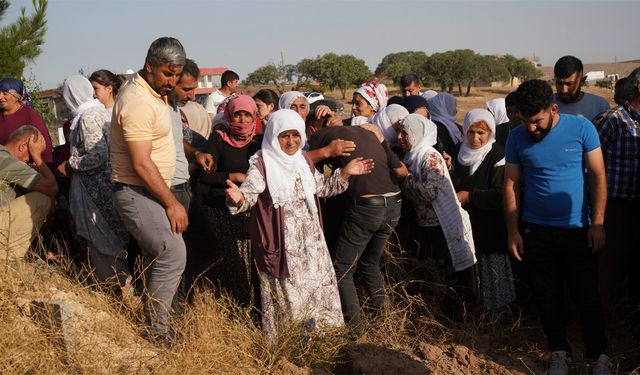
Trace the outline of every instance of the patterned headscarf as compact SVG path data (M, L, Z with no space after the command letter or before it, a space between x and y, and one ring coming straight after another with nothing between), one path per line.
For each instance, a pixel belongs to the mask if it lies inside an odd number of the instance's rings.
M233 115L239 111L247 111L252 117L254 121L257 115L257 108L254 99L247 95L234 95L226 104L223 114L224 119L227 125L227 131L221 130L217 130L223 141L232 146L238 148L242 148L250 142L255 134L255 121L252 122L248 124L233 122ZM247 137L243 140L239 140L229 135L229 133L236 136Z
M4 78L0 80L0 91L5 91L14 90L20 97L21 103L30 107L32 106L32 101L30 97L26 88L21 80L13 78Z
M389 96L388 91L385 85L381 83L375 82L366 82L354 92L363 96L366 101L370 104L375 112L377 112L386 107L388 98Z

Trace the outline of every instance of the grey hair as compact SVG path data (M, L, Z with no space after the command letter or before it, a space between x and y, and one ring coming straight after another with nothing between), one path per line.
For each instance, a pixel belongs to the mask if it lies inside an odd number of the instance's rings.
M35 127L31 125L22 125L11 133L7 139L6 144L14 143L22 140L35 134L36 141L41 134L39 130Z
M183 46L177 39L170 37L162 37L155 40L150 46L147 53L146 60L150 62L154 67L162 64L170 64L170 66L184 66L186 62L186 53Z
M640 84L640 67L633 70L628 76L624 85L625 87L624 92L624 96L627 101L633 101L640 97L640 89L638 85Z

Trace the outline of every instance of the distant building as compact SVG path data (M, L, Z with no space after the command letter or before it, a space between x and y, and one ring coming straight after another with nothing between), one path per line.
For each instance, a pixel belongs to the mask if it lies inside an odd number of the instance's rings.
M221 85L221 76L228 68L224 67L210 68L200 67L200 77L198 83L198 87L195 91L197 101L202 104L208 95L217 90Z

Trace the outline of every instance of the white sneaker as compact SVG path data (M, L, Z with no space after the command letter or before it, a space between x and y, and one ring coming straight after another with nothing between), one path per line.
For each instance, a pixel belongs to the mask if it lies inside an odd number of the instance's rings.
M551 359L550 364L548 370L548 375L568 375L569 365L569 361L566 351L555 351L551 353Z
M605 354L601 354L596 362L594 362L592 372L593 375L610 375L611 373L611 365L610 358Z

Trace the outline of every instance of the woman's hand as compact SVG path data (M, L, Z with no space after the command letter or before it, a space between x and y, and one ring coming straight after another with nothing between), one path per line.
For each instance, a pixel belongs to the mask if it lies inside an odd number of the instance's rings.
M214 160L212 155L208 153L198 151L194 151L194 156L198 164L206 173L210 173L215 169L215 165Z
M336 139L331 141L327 147L328 153L327 158L330 158L344 156L350 156L352 152L356 149L356 144L352 141L344 140L340 139Z
M229 180L230 180L235 183L240 184L242 184L243 183L246 176L246 174L244 173L239 172L235 172L233 173L229 173Z
M355 175L361 175L371 173L374 167L374 163L373 159L365 159L362 157L357 157L359 158L352 159L345 167L341 169L340 175L343 180L348 180L350 176Z
M444 160L446 164L448 170L451 170L452 163L452 159L450 155L443 151L442 154Z
M469 203L469 191L460 191L456 193L458 199L461 205L465 205L465 204Z
M67 175L68 177L69 170L68 161L62 162L64 163L59 164L56 170L59 174L66 177Z
M235 207L241 207L244 202L244 196L243 194L236 184L235 184L230 180L226 180L227 184L229 188L225 190L226 199L229 204Z

